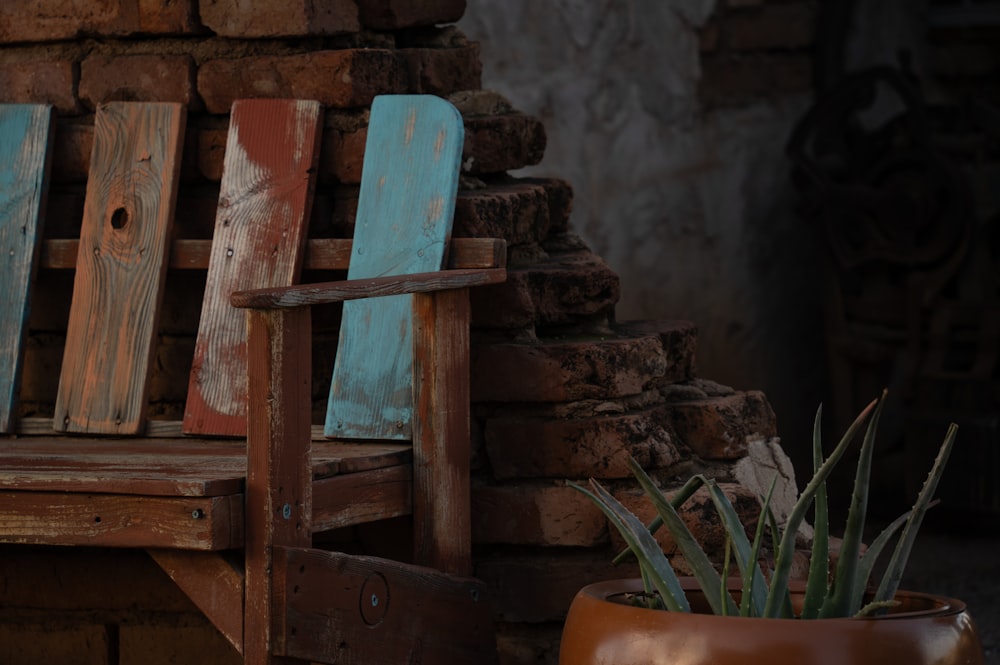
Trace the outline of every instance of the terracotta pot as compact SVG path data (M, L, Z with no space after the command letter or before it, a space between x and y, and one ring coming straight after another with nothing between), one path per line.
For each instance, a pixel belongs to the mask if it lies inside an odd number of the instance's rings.
M586 586L573 600L562 635L559 665L812 665L984 665L982 648L973 623L962 602L944 597L901 591L896 595L903 605L887 615L875 618L799 620L722 617L700 612L679 613L635 607L621 602L622 594L642 591L641 580L616 580ZM693 608L706 607L694 580L682 580ZM793 599L801 590L793 590Z

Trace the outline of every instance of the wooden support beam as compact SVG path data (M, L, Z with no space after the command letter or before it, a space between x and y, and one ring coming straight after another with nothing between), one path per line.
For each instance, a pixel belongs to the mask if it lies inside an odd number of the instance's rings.
M147 553L205 615L239 653L243 652L243 608L244 580L243 573L223 554L174 550L150 549Z
M275 646L279 654L314 662L344 665L370 665L374 663L432 663L439 665L496 663L496 649L491 603L487 601L485 584L479 580L449 575L428 568L381 559L313 549L277 548L274 555L276 601L288 607L275 628Z
M493 268L506 266L506 243L502 239L486 238L454 238L451 243L447 265L449 269ZM348 270L352 249L352 239L315 238L307 241L303 269L308 270ZM172 269L208 269L212 240L202 239L175 239L172 244L168 265ZM42 242L40 267L47 269L75 269L79 248L79 239L47 239Z
M412 504L413 473L411 464L340 475L315 481L313 485L313 531L318 532L368 522L411 514Z
M470 308L467 288L430 294L415 294L413 302L414 377L413 382L415 412L412 425L414 453L414 559L417 563L460 575L472 575L471 550L469 382L469 330Z
M275 546L305 547L311 544L312 494L312 469L310 457L311 411L310 381L311 377L310 312L308 308L271 311L249 310L247 314L248 332L248 460L246 494L247 517L245 557L246 587L244 629L244 657L246 665L277 665L284 661L272 657L274 650L273 632L281 606L273 597L273 551Z

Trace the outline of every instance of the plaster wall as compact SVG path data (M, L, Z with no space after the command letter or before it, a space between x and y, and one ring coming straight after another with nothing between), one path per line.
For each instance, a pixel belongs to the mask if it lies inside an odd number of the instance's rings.
M763 388L775 409L786 446L795 457L796 441L808 435L814 407L822 398L824 374L816 249L810 231L794 213L794 196L783 151L788 134L810 100L807 94L778 95L739 105L707 108L699 99L702 47L699 34L717 8L715 0L507 0L503 3L471 0L460 28L482 46L483 84L510 98L516 108L541 118L549 135L545 159L531 171L568 179L575 189L573 224L577 232L621 276L622 296L615 313L620 320L675 318L693 320L699 328L698 374L738 388Z

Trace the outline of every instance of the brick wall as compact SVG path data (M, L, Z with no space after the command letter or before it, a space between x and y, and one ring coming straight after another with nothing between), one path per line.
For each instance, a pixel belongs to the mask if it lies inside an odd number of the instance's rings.
M762 393L736 391L696 376L696 326L682 321L617 322L613 313L621 291L617 275L572 232L572 191L562 180L512 177L507 173L541 160L546 134L538 119L520 113L495 94L480 90L479 49L450 24L464 13L464 0L289 0L243 3L232 0L119 0L4 0L0 16L0 102L49 102L57 108L56 154L47 231L52 238L78 234L95 106L110 99L179 101L190 107L177 224L181 236L206 237L212 230L229 105L239 97L273 96L318 98L327 108L318 192L310 233L314 236L350 236L367 121L366 107L377 93L429 93L449 97L463 112L467 132L455 235L505 237L509 244L510 280L474 293L473 369L474 531L476 573L494 590L502 663L555 663L562 617L575 590L589 581L631 573L608 565L616 544L601 514L563 483L596 475L627 499L633 488L623 461L632 454L666 483L697 468L722 478L739 505L752 504L752 495L733 481L733 465L746 457L748 441L775 436L775 417ZM0 663L226 663L236 659L223 640L145 556L129 552L34 549L0 547ZM198 275L169 275L151 409L155 417L179 416L197 316ZM50 413L68 310L69 275L43 273L38 288L23 389L24 414ZM393 530L375 527L323 538L329 546L392 550ZM719 24L719 38L747 48L773 38L761 26ZM337 316L320 312L316 358L329 357ZM695 502L689 513L694 529L711 536L713 527ZM324 370L317 369L316 402L325 399Z

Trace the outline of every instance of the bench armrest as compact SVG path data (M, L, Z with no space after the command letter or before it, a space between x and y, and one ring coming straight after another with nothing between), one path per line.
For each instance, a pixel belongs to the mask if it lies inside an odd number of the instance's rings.
M506 270L502 268L484 269L460 269L363 279L347 280L234 292L231 297L232 305L239 308L270 309L290 308L364 298L446 290L501 283L506 280Z

